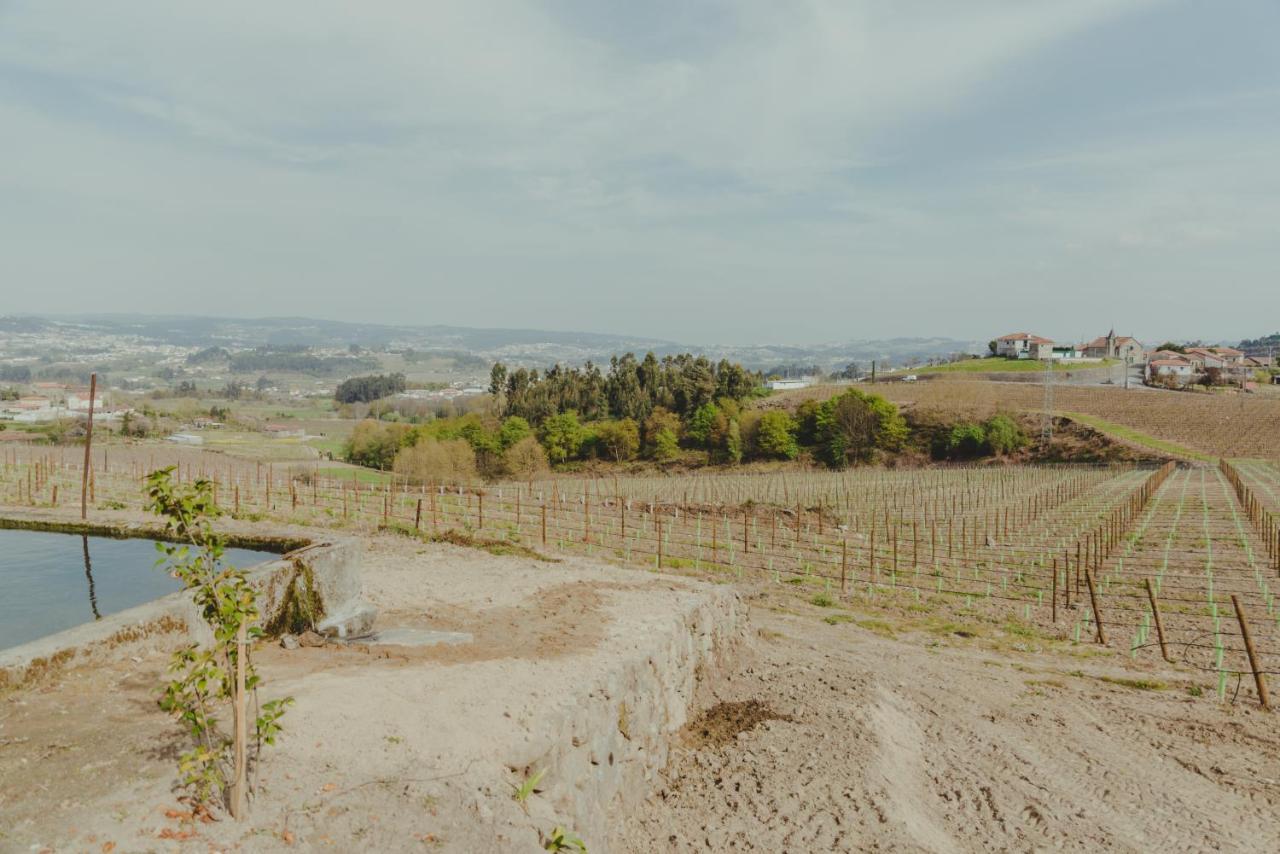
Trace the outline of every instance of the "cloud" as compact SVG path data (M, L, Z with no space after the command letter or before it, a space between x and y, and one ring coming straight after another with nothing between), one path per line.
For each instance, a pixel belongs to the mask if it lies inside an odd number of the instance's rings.
M1000 289L998 279L1100 251L1137 254L1257 243L1276 216L1270 194L1249 192L1250 181L1275 190L1274 125L1248 138L1186 114L1209 108L1257 112L1268 82L1249 78L1221 104L1203 92L1182 108L1175 98L1120 105L1142 119L1123 133L1095 122L1089 98L1040 97L1045 57L1060 51L1088 65L1097 32L1122 33L1125 57L1156 51L1138 24L1156 15L1198 15L1194 8L1149 0L858 2L851 0L662 0L622 7L583 0L351 3L326 0L176 4L162 0L13 0L0 4L0 224L18 247L0 262L0 273L49 280L48 293L78 293L79 279L99 275L141 294L139 307L180 300L168 285L183 281L269 311L305 297L331 313L381 311L343 287L353 281L460 322L607 328L673 337L749 338L778 329L781 314L725 313L725 289L761 300L785 293L799 305L778 339L837 338L848 323L880 324L864 310L866 295L894 287L942 295L957 287ZM1034 127L1073 109L1089 132L1070 138L1012 140L1007 128ZM1026 80L1032 94L1003 115L989 112L1014 80ZM951 122L975 120L976 157L948 138ZM607 285L652 296L644 304L593 302ZM672 316L673 300L717 321ZM845 308L814 318L813 303ZM946 332L950 314L929 331Z

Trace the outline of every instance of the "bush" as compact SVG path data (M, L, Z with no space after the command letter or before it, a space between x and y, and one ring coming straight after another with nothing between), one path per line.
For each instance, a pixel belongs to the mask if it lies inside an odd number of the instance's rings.
M634 458L640 449L640 435L637 423L628 417L617 421L603 421L594 425L594 432L598 447L611 459L618 462Z
M721 413L718 407L713 403L708 402L699 407L691 416L685 432L687 437L699 446L704 447L710 447L714 444L715 434L721 418Z
M551 463L561 463L578 457L587 435L580 423L576 413L572 411L549 417L543 422L539 432L539 437Z
M947 457L954 459L969 459L983 455L987 450L987 439L983 426L970 422L962 422L953 426L947 436L946 445Z
M761 417L755 438L755 443L761 456L791 460L795 458L799 451L797 440L798 423L787 411L773 410L766 413Z
M504 461L507 472L513 477L523 480L530 480L549 472L549 465L547 454L534 436L530 435L518 441L505 452Z
M477 478L476 455L470 444L462 439L438 440L424 435L412 446L401 450L395 457L394 470L396 474L416 483L430 483L453 484L474 482Z
M397 423L383 423L371 420L363 420L356 425L351 436L345 444L344 453L346 461L359 465L384 470L391 468L395 461L398 451L412 439L412 429L409 425Z
M527 420L518 416L512 416L504 419L498 433L498 443L505 452L526 438L532 436L533 431Z
M989 419L984 425L986 448L991 454L1002 455L1012 453L1025 447L1030 441L1023 430L1010 416L999 414Z
M819 405L815 416L817 453L832 468L843 468L852 463L870 461L877 451L893 451L901 448L908 434L907 425L895 406L884 398L852 389Z

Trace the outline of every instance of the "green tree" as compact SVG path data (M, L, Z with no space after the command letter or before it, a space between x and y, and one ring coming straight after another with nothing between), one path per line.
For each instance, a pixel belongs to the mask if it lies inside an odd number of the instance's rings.
M983 426L970 422L961 422L953 426L947 434L946 447L948 457L954 459L969 459L983 455L987 450L987 439Z
M498 441L502 449L506 451L525 438L534 434L527 420L519 416L510 416L504 420L498 434Z
M895 406L878 395L868 394L856 389L852 389L828 400L819 407L816 416L816 434L818 455L831 467L843 468L853 463L871 461L877 450L890 451L900 449L908 434L907 425Z
M1021 449L1029 443L1029 439L1018 423L1006 414L998 414L985 421L984 430L987 448L989 452L999 455L1005 455Z
M714 403L708 402L698 407L690 418L685 432L687 437L701 447L710 447L713 442L714 433L721 415L719 408Z
M610 458L617 462L633 459L639 451L640 445L639 427L634 420L627 418L622 420L600 422L593 426L597 443Z
M539 431L539 438L551 462L558 464L577 457L580 453L586 434L578 419L577 413L573 411L551 416L543 422Z
M796 458L799 450L797 440L798 423L790 414L781 410L771 410L764 413L760 420L756 436L756 445L763 456L790 460Z
M739 423L736 419L730 419L728 423L723 444L725 460L733 464L737 464L741 462L743 455L743 445Z

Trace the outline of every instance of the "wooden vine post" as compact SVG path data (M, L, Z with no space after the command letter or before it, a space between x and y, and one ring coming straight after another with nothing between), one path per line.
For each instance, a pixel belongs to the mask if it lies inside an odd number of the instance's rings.
M82 521L87 519L88 489L89 474L91 469L91 451L94 405L96 394L96 371L90 375L90 388L88 414L86 428L84 459L82 474L81 514Z
M1152 609L1154 622L1156 627L1158 640L1164 660L1168 662L1172 662L1167 646L1164 633L1161 615L1158 604L1150 578L1145 578L1145 584Z
M1265 709L1270 710L1270 705L1265 676L1260 666L1247 621L1237 595L1232 594L1231 599L1237 615L1242 637L1251 669L1254 677L1260 704Z
M1090 597L1091 607L1096 628L1097 641L1104 646L1107 642L1103 622L1098 607L1098 603L1095 586L1092 573L1087 566L1085 569L1085 577Z
M234 775L232 787L230 809L234 818L242 821L245 817L247 770L247 729L246 684L247 622L241 618L237 633L234 701Z

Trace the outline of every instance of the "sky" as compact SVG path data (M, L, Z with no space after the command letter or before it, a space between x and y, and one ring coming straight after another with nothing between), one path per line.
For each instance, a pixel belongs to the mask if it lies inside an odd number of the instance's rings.
M0 0L0 314L116 311L253 317L287 315L379 322L600 331L696 343L814 343L916 335L978 340L1023 330L1069 341L1106 333L1230 341L1280 330L1280 5L1271 0L803 0L482 0L174 3L170 0Z

